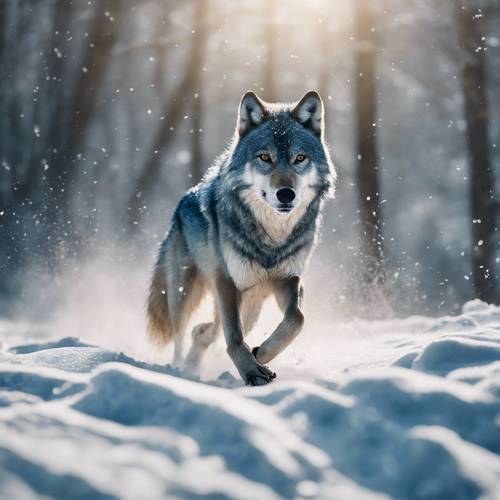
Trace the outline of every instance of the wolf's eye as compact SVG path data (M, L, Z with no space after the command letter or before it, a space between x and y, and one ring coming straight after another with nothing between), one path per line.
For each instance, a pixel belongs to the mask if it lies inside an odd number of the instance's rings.
M271 159L269 155L265 153L261 153L263 154L258 155L258 158L263 161L269 163L271 162Z
M294 163L299 163L303 162L306 158L307 157L303 154L298 154L295 159Z

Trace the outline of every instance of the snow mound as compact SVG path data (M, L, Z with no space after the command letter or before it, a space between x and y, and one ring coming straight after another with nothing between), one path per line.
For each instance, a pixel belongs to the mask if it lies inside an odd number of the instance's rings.
M336 325L306 333L272 365L278 372L279 380L261 388L242 388L221 349L208 352L208 371L219 380L207 384L167 366L149 364L124 354L94 346L72 337L17 345L0 354L0 497L12 499L49 497L70 498L300 498L496 499L500 488L500 309L477 301L464 305L463 314L455 318L428 318Z
M78 338L74 337L65 337L58 340L40 343L26 344L12 347L7 351L16 354L24 354L31 353L43 350L56 348L67 347L95 347L90 344L83 342Z
M500 359L500 343L484 340L466 339L457 337L455 338L444 338L430 343L414 360L412 364L413 368L425 371L441 374L446 374L455 369L470 366L476 366L490 363Z

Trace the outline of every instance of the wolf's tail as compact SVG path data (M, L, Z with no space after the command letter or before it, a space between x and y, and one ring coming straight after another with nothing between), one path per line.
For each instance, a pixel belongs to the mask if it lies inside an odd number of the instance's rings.
M173 335L171 322L169 312L167 292L166 269L163 252L161 251L154 269L149 291L147 305L148 327L148 335L152 342L159 346L164 346L171 340Z

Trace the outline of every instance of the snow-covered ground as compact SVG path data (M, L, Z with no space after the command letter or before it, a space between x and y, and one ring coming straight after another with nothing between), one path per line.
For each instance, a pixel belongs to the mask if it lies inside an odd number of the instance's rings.
M386 498L445 499L500 498L500 309L476 301L466 304L460 316L434 319L418 317L402 320L344 323L307 329L281 357L271 364L280 377L267 387L253 388L242 387L225 355L222 341L210 349L200 380L184 377L175 369L151 362L146 356L122 354L73 337L54 338L19 324L0 323L3 345L0 355L0 499L54 498L263 498L328 498L343 499Z

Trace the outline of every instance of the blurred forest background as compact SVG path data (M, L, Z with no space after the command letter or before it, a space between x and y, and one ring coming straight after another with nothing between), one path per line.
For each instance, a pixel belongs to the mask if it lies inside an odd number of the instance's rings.
M268 101L294 101L309 89L318 89L325 102L328 140L339 175L335 200L326 206L322 240L305 279L319 295L318 307L338 317L363 314L362 305L375 286L396 314L452 312L472 296L499 303L500 235L497 229L500 203L500 1L430 0L1 0L0 15L0 312L8 313L21 298L25 314L45 310L65 292L58 279L69 269L77 272L98 255L106 254L123 274L139 270L148 276L155 249L183 192L198 181L215 156L223 150L233 133L240 96L249 88Z

